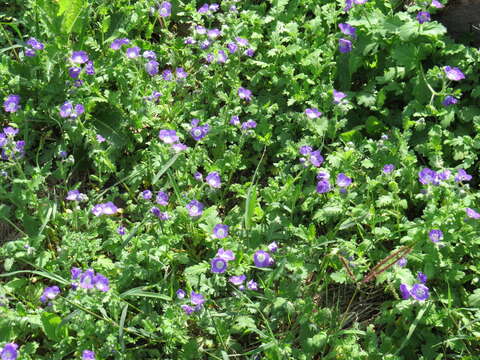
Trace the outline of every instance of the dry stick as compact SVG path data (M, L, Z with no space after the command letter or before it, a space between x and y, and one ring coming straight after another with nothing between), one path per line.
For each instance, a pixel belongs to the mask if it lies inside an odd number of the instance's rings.
M387 257L377 264L371 271L362 281L362 283L365 283L369 281L395 264L398 260L397 258L400 258L412 251L412 247L407 247L405 246L400 249ZM387 262L393 258L396 260L383 267L380 267L383 265Z
M338 256L340 259L347 272L351 279L355 282L355 278L349 266L347 261L346 260L342 255L338 255Z

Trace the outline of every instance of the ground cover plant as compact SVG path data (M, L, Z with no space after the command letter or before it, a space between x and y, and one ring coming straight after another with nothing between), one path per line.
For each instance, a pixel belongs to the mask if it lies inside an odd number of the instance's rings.
M8 0L0 5L0 151L0 359L39 359L478 359L480 352L480 227L479 176L480 122L479 49L453 40L436 17L448 5L446 0L421 1L345 0L192 1Z

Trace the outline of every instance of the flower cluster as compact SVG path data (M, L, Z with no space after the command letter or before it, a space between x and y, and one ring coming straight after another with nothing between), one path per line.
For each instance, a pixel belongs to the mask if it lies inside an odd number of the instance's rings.
M315 150L315 152L311 146L301 146L299 149L299 153L305 157L300 158L300 162L304 164L306 167L309 163L315 167L320 167L324 160L323 156L321 155L320 150Z
M4 100L3 106L5 111L8 112L13 113L19 110L20 108L20 99L21 99L19 95L11 94Z
M66 101L60 108L60 115L62 118L66 118L75 119L79 116L84 113L85 109L83 105L81 104L77 104L74 106L72 102L68 101Z
M429 288L425 284L427 280L426 275L419 271L417 278L419 282L414 284L411 288L406 284L402 283L400 286L400 291L403 299L406 300L412 298L418 301L424 301L429 298Z
M16 360L18 357L18 353L17 348L18 350L18 345L14 343L8 343L2 348L0 348L0 358L3 360Z
M418 174L419 178L419 182L424 185L428 185L430 184L436 186L440 185L441 181L446 181L450 179L451 175L451 171L447 169L441 172L437 172L431 169L427 168L423 168ZM455 182L460 183L467 182L471 180L472 176L468 174L465 170L461 168L457 170L457 173L454 178Z
M179 138L175 130L171 130L165 129L164 130L160 130L159 135L159 139L163 141L164 143L169 144L170 144L172 149L176 152L182 151L187 149L187 146L184 144L179 142Z
M14 139L19 130L18 128L9 127L5 127L0 135L0 139L1 159L6 160L13 159L17 159L23 157L25 153L25 141L21 140L15 141Z
M95 216L106 215L113 215L117 213L118 212L118 208L116 206L113 202L108 202L106 203L102 203L98 204L93 207L92 212Z
M199 293L196 293L192 290L190 294L190 304L192 305L185 304L181 305L182 310L188 315L192 314L193 312L197 312L201 310L205 301L205 299L203 295ZM186 295L185 291L181 289L179 289L176 293L178 299L184 299Z
M190 134L196 142L204 138L208 133L211 127L207 124L203 125L199 125L199 119L192 119L191 124L192 127L190 131Z
M347 53L351 51L352 51L352 40L356 39L357 35L356 34L356 28L347 23L340 23L339 26L340 30L343 34L348 36L348 38L340 38L339 41L339 51L342 53Z
M48 300L53 300L60 292L60 290L58 286L53 286L51 287L46 287L43 292L43 293L40 298L40 300L43 304L47 303Z
M95 75L95 69L93 63L93 61L89 60L88 54L84 51L74 51L71 56L70 60L73 65L68 69L69 75L72 79L78 79L83 70L87 75ZM82 66L79 65L84 65Z
M228 261L230 261L235 260L235 256L232 250L225 250L221 247L217 252L216 257L214 257L211 261L211 271L215 273L224 273L226 270L228 265Z
M25 43L29 45L25 47L25 51L24 52L25 56L29 57L33 57L36 56L36 51L40 51L44 49L44 44L40 42L36 39L32 37Z
M87 201L88 199L87 195L82 193L78 190L70 190L72 191L68 191L67 196L65 199L69 201L75 201L80 202Z
M98 273L96 275L93 269L88 269L83 272L80 268L73 267L71 270L71 280L75 282L72 283L72 288L76 289L79 286L84 289L90 290L91 289L96 289L100 291L105 292L109 291L109 281L106 277Z

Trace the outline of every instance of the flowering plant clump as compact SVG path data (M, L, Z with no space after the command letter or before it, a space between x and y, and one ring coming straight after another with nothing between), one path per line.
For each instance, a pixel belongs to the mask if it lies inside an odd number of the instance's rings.
M408 1L332 0L266 1L146 1L29 0L8 2L1 8L0 65L0 360L67 359L361 359L471 359L478 357L480 326L480 102L479 51L474 34L457 35L446 14L466 2L442 0Z

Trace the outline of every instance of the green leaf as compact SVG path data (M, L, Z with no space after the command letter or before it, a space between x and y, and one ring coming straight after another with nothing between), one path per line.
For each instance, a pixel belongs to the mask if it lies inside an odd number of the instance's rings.
M143 287L139 287L128 290L120 295L121 298L130 297L145 297L161 299L164 300L169 301L173 300L170 297L162 294L145 291Z
M180 153L179 153L175 155L167 162L165 164L155 176L152 181L152 185L155 185L160 178L175 162L180 155Z
M62 29L65 33L69 34L73 31L80 32L83 25L79 20L80 16L85 5L85 0L58 0L59 10L58 15L63 15Z
M250 229L252 224L252 219L257 203L256 187L253 184L249 189L247 196L245 210L244 218L245 224L245 229Z
M59 341L63 338L67 336L67 327L61 326L62 320L58 315L52 313L46 312L41 313L41 320L43 329L45 333L49 339L55 341Z
M468 304L472 307L480 307L480 289L476 289L468 298Z

